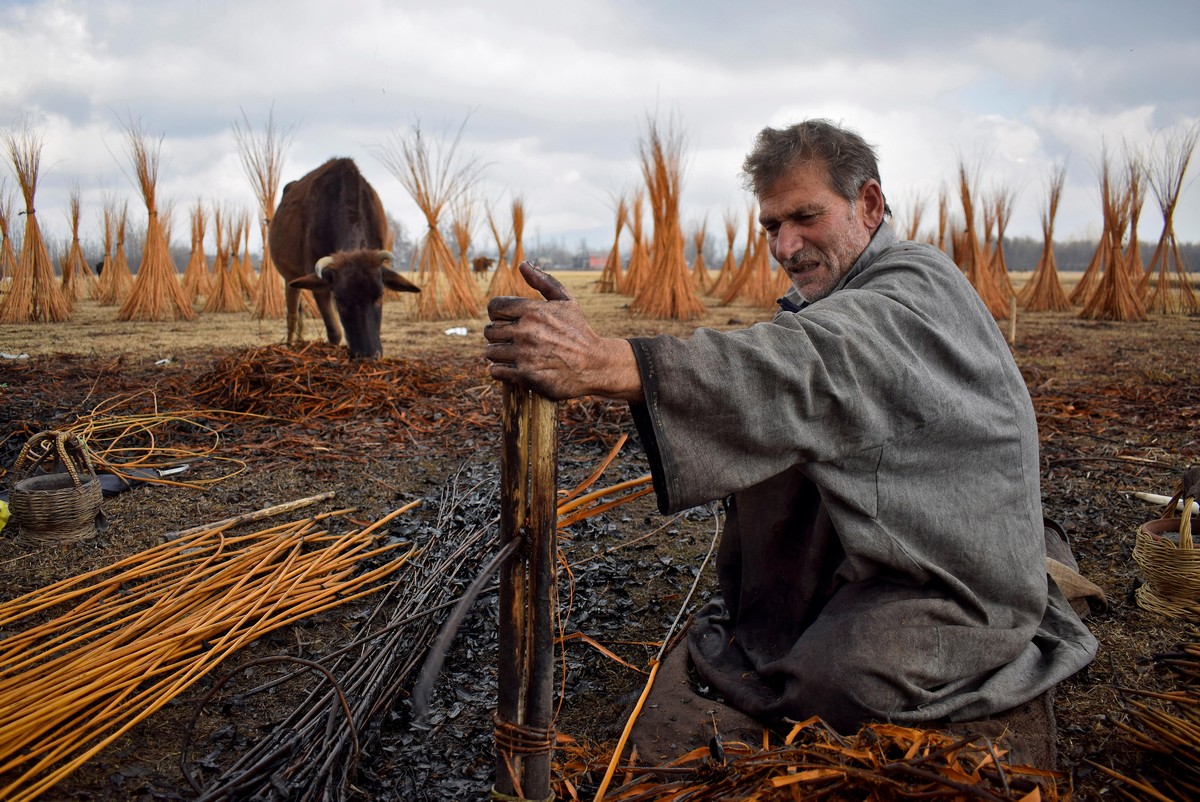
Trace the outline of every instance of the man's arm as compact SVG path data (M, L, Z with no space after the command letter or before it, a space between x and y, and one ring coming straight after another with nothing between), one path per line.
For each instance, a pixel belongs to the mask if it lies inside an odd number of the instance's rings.
M488 303L489 324L485 327L486 353L492 377L524 386L554 400L593 395L639 403L644 399L641 378L631 345L625 339L600 337L590 326L578 304L558 280L526 262L521 262L519 269L527 284L540 292L546 300L537 300L514 297L496 297Z

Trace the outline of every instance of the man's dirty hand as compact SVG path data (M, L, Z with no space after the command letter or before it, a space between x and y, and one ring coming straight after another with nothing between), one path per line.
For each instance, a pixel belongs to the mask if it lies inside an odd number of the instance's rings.
M523 261L518 268L525 282L540 293L545 300L498 296L488 303L489 324L485 327L486 357L491 363L490 372L493 378L516 383L554 400L596 395L622 400L639 401L643 398L640 378L630 344L626 340L601 337L592 329L577 301L557 278Z

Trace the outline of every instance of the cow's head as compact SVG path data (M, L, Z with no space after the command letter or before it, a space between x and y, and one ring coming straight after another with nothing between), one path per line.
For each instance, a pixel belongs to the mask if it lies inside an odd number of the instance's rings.
M351 357L377 357L383 355L380 337L384 288L402 292L420 292L420 289L390 267L393 256L390 251L365 249L338 253L318 259L313 273L293 279L287 283L291 286L312 291L330 293L342 326Z

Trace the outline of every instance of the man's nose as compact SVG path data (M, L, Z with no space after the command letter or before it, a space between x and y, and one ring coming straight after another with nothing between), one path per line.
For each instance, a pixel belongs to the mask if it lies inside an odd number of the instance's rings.
M806 242L801 227L791 222L784 222L779 227L776 239L776 256L782 263L795 253L804 249Z

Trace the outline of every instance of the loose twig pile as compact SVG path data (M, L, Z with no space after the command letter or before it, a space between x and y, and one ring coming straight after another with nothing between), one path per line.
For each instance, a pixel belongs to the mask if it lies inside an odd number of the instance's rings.
M342 350L314 340L297 351L277 344L236 353L219 362L213 370L199 378L192 387L196 399L214 408L270 416L286 420L343 420L353 418L361 421L365 412L397 419L421 431L440 429L447 425L445 420L434 421L432 414L420 421L409 414L412 407L421 401L446 395L452 389L462 389L458 382L461 376L453 367L432 361L378 360L347 361ZM491 426L486 410L475 412L481 425ZM458 417L439 403L444 419Z
M356 420L357 429L341 433L348 444L374 424L386 425L388 438L433 446L438 437L455 437L459 442L466 432L491 433L500 410L497 385L486 377L480 362L462 359L445 359L346 361L343 350L315 340L296 351L278 344L234 353L196 380L186 392L190 398L211 408L272 417L277 421ZM592 398L576 400L562 405L563 423L582 437L614 442L630 419L625 405Z

